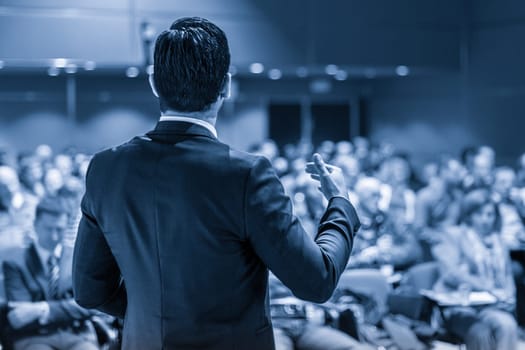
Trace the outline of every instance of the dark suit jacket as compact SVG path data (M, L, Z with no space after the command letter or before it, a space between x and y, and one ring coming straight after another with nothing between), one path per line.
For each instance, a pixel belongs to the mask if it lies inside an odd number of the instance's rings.
M11 336L14 340L28 336L52 333L59 327L71 327L76 325L75 332L93 332L93 328L84 322L91 316L91 312L79 306L73 298L71 277L72 247L64 246L60 262L60 276L58 290L60 298L52 299L48 293L48 280L35 246L33 245L22 251L17 260L4 261L3 265L4 281L7 301L28 301L32 302L47 301L50 307L49 323L45 325L41 325L36 321L18 330L13 330Z
M82 203L83 217L80 224L74 255L73 274L75 297L79 304L124 317L123 349L274 349L273 336L268 306L267 283L268 267L300 298L320 302L328 299L347 263L359 221L351 204L343 198L332 198L321 221L315 243L292 214L292 206L268 160L264 158L236 151L219 141L204 127L184 122L162 121L145 137L137 137L118 147L96 154L90 164L86 182L87 188Z

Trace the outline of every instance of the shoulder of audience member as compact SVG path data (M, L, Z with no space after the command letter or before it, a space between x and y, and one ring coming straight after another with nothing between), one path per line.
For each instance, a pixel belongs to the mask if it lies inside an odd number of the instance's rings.
M10 248L9 257L3 261L3 264L5 264L21 266L25 264L25 259L26 253L29 248L25 247L13 247L15 248Z
M438 179L432 181L425 187L424 187L417 192L417 198L421 200L426 200L430 201L433 200L437 200L443 193L445 189L445 185L443 181Z

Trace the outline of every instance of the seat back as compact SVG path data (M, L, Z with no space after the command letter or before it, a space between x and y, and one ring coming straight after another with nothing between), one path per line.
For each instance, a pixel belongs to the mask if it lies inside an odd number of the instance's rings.
M387 309L387 298L393 287L388 282L386 277L378 269L350 269L352 270L347 270L341 275L337 289L346 289L372 296L380 309L386 311Z
M410 288L417 292L424 289L431 289L439 277L439 266L437 262L426 262L414 266L409 269L405 274L400 284L401 287Z

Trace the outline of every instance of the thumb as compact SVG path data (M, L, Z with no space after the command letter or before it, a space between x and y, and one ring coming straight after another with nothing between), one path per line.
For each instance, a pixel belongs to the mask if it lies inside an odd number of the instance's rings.
M324 176L329 175L329 172L320 154L316 153L313 156L314 163L317 169L319 174Z

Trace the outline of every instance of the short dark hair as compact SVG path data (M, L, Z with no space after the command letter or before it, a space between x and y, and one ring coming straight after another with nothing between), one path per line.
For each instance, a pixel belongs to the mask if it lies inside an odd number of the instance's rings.
M501 215L497 204L494 200L492 196L490 191L486 189L476 189L466 193L461 202L461 211L459 221L461 223L466 223L467 225L471 225L471 219L473 214L478 212L483 207L488 204L493 206L495 210L495 220L493 229L496 231L501 231Z
M160 99L160 106L162 111L169 109L184 112L192 112L205 110L216 101L226 81L226 77L230 63L230 55L228 43L225 33L216 25L205 19L197 17L185 17L177 20L171 25L170 29L162 32L157 38L154 53L154 78L155 86Z
M45 213L48 214L58 216L65 214L68 215L68 210L65 203L63 199L57 196L47 196L42 198L36 208L35 219L39 219L41 215Z

